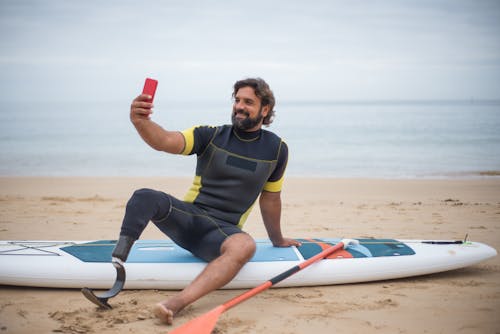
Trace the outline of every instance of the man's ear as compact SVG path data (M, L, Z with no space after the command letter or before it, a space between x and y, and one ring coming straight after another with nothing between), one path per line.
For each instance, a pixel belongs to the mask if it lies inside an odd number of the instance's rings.
M267 105L263 107L262 108L262 113L263 117L265 117L269 114L270 108L270 107L271 106Z

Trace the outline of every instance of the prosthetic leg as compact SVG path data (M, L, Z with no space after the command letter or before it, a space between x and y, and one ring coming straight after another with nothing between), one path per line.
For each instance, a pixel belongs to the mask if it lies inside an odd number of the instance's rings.
M116 296L122 289L125 283L126 275L124 264L135 241L135 239L129 236L121 235L112 253L112 263L116 270L116 279L111 289L97 296L90 288L84 287L81 291L86 298L101 308L108 309L113 308L108 304L108 299Z

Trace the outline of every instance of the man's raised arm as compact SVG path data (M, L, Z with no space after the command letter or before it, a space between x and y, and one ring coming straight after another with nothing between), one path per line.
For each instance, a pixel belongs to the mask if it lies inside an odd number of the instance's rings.
M130 119L133 124L144 141L154 149L160 151L164 151L170 153L178 154L183 151L185 143L183 135L177 131L168 131L164 129L159 125L150 119L152 113L153 103L148 102L152 96L142 94L133 100L130 111Z

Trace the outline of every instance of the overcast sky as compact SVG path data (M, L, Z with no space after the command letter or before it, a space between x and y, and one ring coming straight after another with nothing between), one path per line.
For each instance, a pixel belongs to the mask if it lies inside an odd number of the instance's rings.
M250 76L260 76L269 82L280 101L314 100L415 99L500 99L500 1L466 0L370 0L320 1L272 0L241 1L235 0L166 1L28 0L0 0L0 101L13 100L129 100L137 95L146 76L157 78L160 82L158 94L171 100L228 100L234 80Z

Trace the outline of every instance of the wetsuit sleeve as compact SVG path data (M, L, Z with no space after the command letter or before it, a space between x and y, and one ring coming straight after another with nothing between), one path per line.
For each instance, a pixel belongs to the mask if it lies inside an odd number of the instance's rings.
M278 157L278 161L275 169L264 186L264 191L273 192L280 192L282 187L283 181L288 159L288 147L286 143L282 141L280 147Z
M180 154L187 155L198 154L198 155L203 153L214 136L216 131L216 127L206 126L195 126L181 132L184 137L185 143L184 149Z

